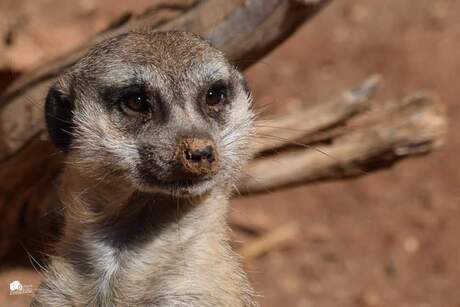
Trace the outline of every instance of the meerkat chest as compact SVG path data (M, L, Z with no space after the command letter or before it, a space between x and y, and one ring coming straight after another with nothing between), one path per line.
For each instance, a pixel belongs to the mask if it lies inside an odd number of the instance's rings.
M166 240L135 251L130 251L122 255L116 264L108 267L104 283L100 285L100 295L112 296L120 306L197 306L203 307L210 306L250 306L242 302L242 298L246 296L245 290L249 289L246 280L241 280L235 269L233 260L229 255L223 254L219 247L209 246L203 241L195 242L191 238L187 244L175 244L174 247Z

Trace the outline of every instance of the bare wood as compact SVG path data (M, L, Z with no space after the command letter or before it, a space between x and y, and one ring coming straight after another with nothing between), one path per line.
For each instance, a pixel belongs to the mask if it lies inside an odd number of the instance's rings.
M239 254L243 257L244 260L248 262L271 251L272 250L286 244L293 238L297 235L299 230L299 226L295 223L291 223L284 225L280 226L257 238L252 241L247 243L239 250Z
M304 183L364 175L373 170L387 167L399 160L414 155L426 154L441 144L447 130L446 115L444 105L437 96L421 93L408 98L401 102L391 104L383 108L377 108L357 119L351 126L339 128L343 131L330 140L331 144L309 147L308 144L300 150L287 151L253 160L245 171L247 175L239 182L238 189L243 193L259 193ZM315 118L305 118L305 120L315 121Z
M319 132L341 124L360 113L364 112L370 108L370 100L377 90L379 86L381 79L379 75L371 76L354 89L347 90L334 100L313 105L305 105L297 110L278 118L269 120L257 120L257 135L261 137L254 145L256 152L260 154L265 151L273 150L279 147L287 146L285 144L300 142L308 138L314 138L318 136Z

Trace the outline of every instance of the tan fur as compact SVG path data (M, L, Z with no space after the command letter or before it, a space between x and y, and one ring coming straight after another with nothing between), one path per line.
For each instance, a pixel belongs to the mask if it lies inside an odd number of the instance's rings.
M253 293L236 255L229 246L228 226L226 220L230 187L249 156L248 141L253 129L249 97L244 91L239 73L226 61L221 53L193 35L180 32L158 33L138 32L123 37L112 39L97 46L77 64L61 77L57 85L58 89L73 99L73 121L72 144L68 152L59 192L61 201L65 209L65 225L62 237L45 273L46 278L37 293L32 306L213 306L246 307L257 306L253 298ZM148 186L143 181L137 167L140 163L139 139L155 148L156 152L151 155L158 165L158 175L166 174L173 157L175 137L185 131L207 132L220 152L219 169L212 180L192 188L166 190ZM96 103L98 91L106 85L118 84L129 73L130 65L135 67L141 79L165 90L164 96L169 108L169 122L159 125L160 119L154 121L155 127L141 135L130 132L124 118ZM204 82L202 74L208 74L211 68L212 77L229 78L234 85L232 106L226 107L225 124L210 120L196 110L196 88ZM174 90L175 98L166 96Z

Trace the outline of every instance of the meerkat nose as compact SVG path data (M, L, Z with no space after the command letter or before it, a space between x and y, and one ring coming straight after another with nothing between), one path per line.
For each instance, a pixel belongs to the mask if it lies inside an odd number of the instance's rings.
M193 151L187 151L185 152L186 156L186 158L193 161L194 162L199 162L204 159L211 163L215 160L214 155L214 151L213 147L209 146L204 147L206 148L201 149L197 149Z
M206 175L214 173L217 169L218 165L218 154L212 141L208 139L190 138L185 138L180 140L178 148L179 148L179 160L186 172L195 175Z

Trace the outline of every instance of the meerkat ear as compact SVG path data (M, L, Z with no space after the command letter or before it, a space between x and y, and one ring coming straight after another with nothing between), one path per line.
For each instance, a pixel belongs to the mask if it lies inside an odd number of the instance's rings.
M53 85L50 89L46 98L45 107L45 115L48 132L52 141L57 148L65 152L68 152L72 139L72 132L73 128L72 117L72 111L73 107L69 98L63 91L59 89L57 85Z

